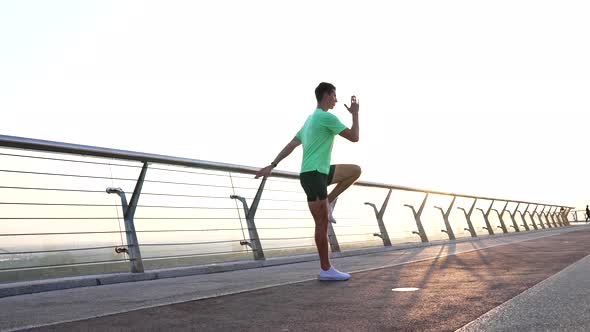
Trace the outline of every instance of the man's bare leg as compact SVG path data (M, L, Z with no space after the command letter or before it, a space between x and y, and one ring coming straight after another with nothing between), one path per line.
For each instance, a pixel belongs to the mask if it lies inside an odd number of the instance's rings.
M340 164L335 166L335 170L333 178L331 184L337 184L328 195L328 201L333 202L336 198L356 181L360 177L361 173L361 169L358 165L348 164Z
M328 237L328 199L318 200L311 202L307 202L315 222L315 241L320 260L321 268L324 270L328 270L331 266L329 258Z

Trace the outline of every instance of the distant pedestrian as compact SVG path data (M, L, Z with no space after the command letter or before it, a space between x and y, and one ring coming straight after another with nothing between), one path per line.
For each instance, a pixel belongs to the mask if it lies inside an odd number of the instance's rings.
M588 204L586 207L586 222L587 224L590 219L590 210Z

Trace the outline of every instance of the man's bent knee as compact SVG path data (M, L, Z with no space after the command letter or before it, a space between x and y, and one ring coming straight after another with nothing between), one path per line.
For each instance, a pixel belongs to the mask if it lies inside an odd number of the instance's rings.
M362 171L360 166L352 164L343 164L339 165L335 165L335 173L330 184L339 183L348 180L353 179L357 180L360 176Z
M362 170L360 166L356 165L350 165L348 168L348 174L347 178L350 179L355 179L355 180L359 178L362 172Z

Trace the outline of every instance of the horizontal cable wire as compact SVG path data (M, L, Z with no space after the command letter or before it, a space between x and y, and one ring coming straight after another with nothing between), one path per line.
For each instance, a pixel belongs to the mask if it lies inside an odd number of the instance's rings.
M204 175L210 176L225 177L229 178L229 174L216 174L203 172L199 172L182 170L177 170L171 169L161 168L150 166L149 169L152 170L157 170L171 172L183 173L187 174Z
M16 173L20 174L43 175L51 176L72 177L79 178L96 179L111 180L128 181L132 181L136 182L138 179L130 178L126 178L108 177L98 176L84 175L72 174L56 173L38 172L22 171L6 170L0 169L0 172ZM145 183L158 183L165 184L186 185L203 187L226 188L231 188L231 186L212 185L189 183L170 181L144 180ZM258 189L256 188L240 188L243 189Z
M298 212L309 212L309 210L307 209L295 209L277 208L258 208L257 211L279 211Z
M310 226L304 227L306 226L302 226L300 227L257 227L258 230L275 230L279 229L279 230L298 229L313 229L316 227L314 226Z
M68 162L89 164L110 166L123 167L136 168L140 169L143 167L140 165L133 165L115 164L103 162L84 161L78 160L65 159L34 156L30 156L20 155L14 154L0 153L3 156L7 156L27 158L56 161L63 161ZM157 170L173 172L177 172L193 174L201 175L218 176L229 177L229 175L200 172L177 170L155 167L151 166L149 170ZM250 178L248 177L242 177L245 178Z
M94 234L116 234L123 233L126 231L98 231L94 232L69 232L47 233L24 233L4 234L0 234L0 236L8 237L25 236L41 236L62 235L73 235Z
M148 205L138 205L137 208L159 208L180 209L196 209L217 210L234 210L237 208L233 207L208 207L188 206L168 206Z
M192 245L211 244L232 243L239 243L240 239L236 240L226 240L218 241L198 242L178 243L151 243L145 244L143 243L140 245L141 247L146 246L171 246L188 245Z
M69 159L53 158L46 157L32 156L19 155L15 154L0 153L0 155L5 156L28 158L46 160L57 161L61 161L77 163L81 163L98 165L113 166L127 167L138 168L142 168L142 166L138 165L130 165L116 164L112 164L104 162L95 162L89 161L73 160Z
M124 218L120 217L121 218L114 217L1 217L0 220L119 220ZM134 220L238 220L237 217L230 218L232 217L135 217Z
M265 241L283 240L288 240L305 239L312 239L315 237L294 237L292 238L261 238L258 240Z
M77 189L55 188L49 188L27 187L1 186L0 185L0 189L6 189L29 190L49 191L72 192L95 193L106 193L106 190L91 190ZM175 197L198 198L226 199L229 199L229 195L227 196L216 196L194 195L177 194L161 193L152 193L148 192L144 193L142 191L141 195L147 195L162 196ZM127 191L125 193L127 194L132 193ZM297 200L292 202L298 202ZM252 199L251 197L247 199Z
M126 181L132 181L136 182L138 179L130 178L125 178L109 177L99 176L83 175L75 174L53 173L43 172L21 171L10 170L0 169L0 172L13 173L35 175L55 176L80 178L91 179L111 180ZM166 184L181 185L202 187L219 188L232 188L231 186L202 184L183 182L170 181L152 180L144 180L145 183L153 183ZM265 191L274 192L301 193L301 191L287 190L269 189L265 189ZM235 187L235 189L252 190L258 190L258 188L240 187Z
M62 203L37 203L17 202L0 202L0 205L17 205L38 206L73 206L94 207L119 207L122 205L114 204L90 204Z
M202 232L223 231L241 231L241 228L228 228L226 229L198 229L178 230L145 230L143 231L139 230L135 232L142 233L150 233L171 232Z
M39 206L71 206L94 207L121 207L121 204L93 204L71 203L44 203L22 202L0 202L0 205L16 205ZM213 207L191 206L177 206L155 205L137 205L137 208L159 208L182 209L194 209L217 210L235 210L235 207ZM263 210L276 210L274 209L258 209L258 211ZM284 210L282 209L275 209L278 210Z
M164 259L175 258L196 257L207 256L207 255L211 256L222 255L230 254L243 253L248 253L248 251L246 250L242 250L240 251L236 251L214 252L210 253L192 254L181 255L167 256L157 256L143 257L142 260L149 260Z
M268 199L261 199L261 202L265 201L274 202L284 202L301 203L305 203L305 201L303 200L297 200L279 199L270 199L266 198ZM246 199L254 199L251 197L246 197Z
M133 219L138 220L239 220L239 218L235 217L161 217L163 218L157 217L136 217Z
M141 193L141 195L161 196L170 197L174 197L195 198L199 198L218 199L230 199L229 195L225 196L220 196L200 195L196 195L180 194L160 193L155 193L148 192L144 193Z
M269 178L268 183L285 183L301 185L299 181L295 179L289 180L281 180L274 178L275 179L270 179Z
M299 181L297 179L285 180L279 180L278 178L274 178L270 177L269 179L268 177L267 183L284 183L295 184L299 185ZM259 181L253 177L249 176L239 176L231 175L235 178L248 179L248 180Z
M73 192L77 192L96 193L106 193L106 190L99 190L101 191L93 190L73 189L51 188L26 187L3 186L2 186L0 186L0 189L10 189L27 190L31 190L50 191L54 191Z
M303 192L303 191L285 190L273 189L269 189L265 188L264 191L274 192L278 192L295 193L302 194ZM237 187L234 188L237 189L254 190L258 190L258 188Z
M305 245L303 246L293 246L281 247L269 248L265 248L264 251L282 250L289 249L309 248L316 248L315 245Z
M283 217L279 218L275 217L258 217L254 219L258 220L305 220L312 219L311 215L310 217Z
M378 225L343 225L337 224L333 226L336 228L344 228L361 227L378 227Z
M12 271L17 270L19 271L50 268L61 267L77 266L82 265L90 265L107 263L120 262L129 262L125 259L121 259L119 260L109 260L93 261L81 262L77 263L57 264L45 265L41 265L26 267L3 268L0 269L0 272L5 271Z
M376 242L374 241L382 242L382 240L380 239L371 239L373 240L356 241L340 242L339 240L339 244L348 244L363 243Z
M95 234L114 234L125 233L129 231L92 231L90 232L66 232L44 233L12 233L0 234L0 236L8 237L17 236L40 236L63 235L72 235ZM136 233L154 233L177 232L202 232L225 231L240 231L240 228L227 228L225 229L195 229L173 230L136 230ZM315 227L292 227L288 229L302 228L306 228L310 229ZM256 228L259 229L286 229L288 228Z
M99 249L113 249L121 246L103 246L101 247L77 248L61 249L48 250L34 251L12 252L0 252L0 255L13 255L28 254L49 253L61 252L76 251L98 250Z
M395 232L391 231L386 232L389 234L413 234L412 231L399 231Z
M1 217L0 220L117 220L121 218L113 217ZM139 218L134 218L137 219Z
M80 203L50 203L28 202L0 202L0 205L17 205L40 206L72 206L95 207L121 207L121 204L102 204ZM157 205L137 205L137 208L159 208L182 209L199 209L222 210L235 210L235 207L215 207L193 206L179 206ZM265 208L258 208L257 211L289 211L308 212L308 210L298 209L267 208Z
M378 227L378 225L376 224L362 224L358 225L353 225L353 227ZM338 220L342 219L345 220L347 219L341 218L335 218Z
M25 171L20 171L0 169L0 172L13 173L23 174L38 175L56 176L67 177L85 178L94 179L122 180L127 181L137 181L137 179L121 178L114 178L97 176L83 175L72 174L56 173L39 172Z
M368 235L372 235L375 233L360 233L356 234L338 234L339 237L346 236L357 236Z
M79 203L48 203L26 202L0 202L0 205L17 205L40 206L73 206L96 207L120 207L120 204L101 204ZM218 207L196 206L184 206L162 205L137 205L138 208L149 208L172 209L179 209L222 210L235 210L235 207ZM309 212L309 210L299 209L264 208L259 208L258 211L276 211L299 212Z

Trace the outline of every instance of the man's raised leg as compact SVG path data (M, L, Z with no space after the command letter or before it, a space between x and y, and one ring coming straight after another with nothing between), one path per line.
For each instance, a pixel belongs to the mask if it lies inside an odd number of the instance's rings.
M340 164L335 166L334 175L330 184L337 184L328 195L328 201L333 202L336 198L356 181L360 177L361 173L361 169L358 165L348 164Z
M334 165L334 174L332 180L330 184L337 184L333 189L328 196L329 206L329 221L333 223L337 223L333 216L333 212L335 204L337 197L355 182L359 178L361 173L361 169L359 166L350 164L344 164L340 165Z

